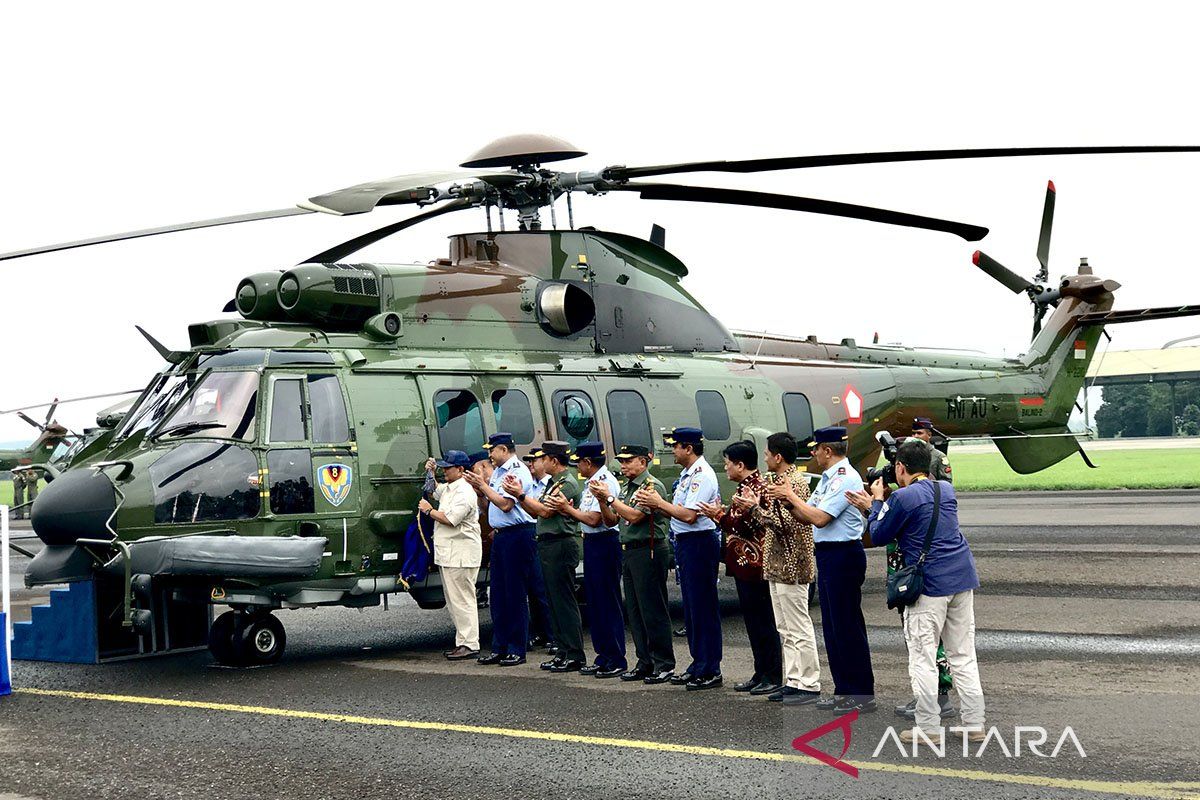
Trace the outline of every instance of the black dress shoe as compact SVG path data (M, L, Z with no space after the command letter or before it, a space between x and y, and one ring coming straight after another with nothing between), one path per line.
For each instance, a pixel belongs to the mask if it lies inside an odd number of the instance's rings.
M602 667L598 664L585 665L579 669L580 674L586 676L591 676L601 671Z
M877 704L874 697L863 697L845 696L830 710L834 713L843 714L853 711L857 711L860 713L874 713L877 709Z
M798 688L789 686L781 686L774 692L768 695L768 700L774 702L782 702L785 698L796 694L800 691Z
M570 660L564 660L550 668L550 671L554 673L564 673L576 671L580 671L585 665L583 660L574 659Z
M483 665L493 665L497 664L505 657L504 654L493 652L486 656L482 656L477 659L477 663Z
M838 695L833 695L819 700L814 704L818 710L827 711L832 711L844 698Z
M673 675L669 680L672 685L680 686L685 685L694 679L696 677L689 672L682 673Z
M770 681L763 681L748 691L753 696L771 695L783 687L771 681Z
M534 649L547 645L548 641L545 637L539 635L535 635L529 639L528 646L529 648Z
M547 645L546 650L547 654L552 655L558 655L559 651L558 647L555 643L551 642Z
M685 689L689 691L701 690L721 687L724 681L720 673L702 678L698 677L687 683Z
M625 669L618 667L612 667L614 668L603 669L596 672L594 676L598 679L606 679L620 676L625 674Z
M672 680L675 676L674 671L666 670L661 672L650 674L643 678L643 683L650 685L666 683Z
M733 689L737 692L747 692L762 683L762 681L757 675L747 680L734 685Z
M505 667L514 666L526 663L526 657L524 656L513 654L507 655L498 662L500 666Z
M621 673L619 677L622 681L631 682L642 680L651 674L648 670L636 669L637 668Z
M799 690L795 693L787 696L783 698L782 704L786 706L803 706L816 704L820 699L820 693L816 691Z
M543 662L539 665L542 670L551 670L555 666L562 663L564 659L560 659L556 657L556 658L551 659Z
M686 626L682 626L673 630L673 635L676 637L686 637L687 633Z

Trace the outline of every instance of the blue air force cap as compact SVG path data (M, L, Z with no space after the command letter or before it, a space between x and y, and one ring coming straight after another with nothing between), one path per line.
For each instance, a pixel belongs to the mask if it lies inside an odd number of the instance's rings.
M848 440L847 428L840 426L829 426L813 431L812 446L815 447L821 444L825 444L843 442Z
M489 456L486 450L482 450L469 454L469 466L473 466L477 462L488 460Z
M508 432L498 432L489 436L487 442L482 446L486 451L496 446L505 446L512 449L514 445L513 434Z
M571 462L576 462L582 458L586 458L595 461L604 459L606 454L603 442L591 441L579 443L576 448L575 452L571 457Z
M911 426L913 431L926 430L933 430L933 423L929 418L923 417L915 417Z
M469 467L474 463L465 451L458 450L448 450L444 455L442 459L436 462L437 466L442 468L451 467L460 467L465 468Z
M663 435L664 442L669 445L680 444L697 444L702 442L703 438L703 434L701 428L691 427L676 427L669 433Z

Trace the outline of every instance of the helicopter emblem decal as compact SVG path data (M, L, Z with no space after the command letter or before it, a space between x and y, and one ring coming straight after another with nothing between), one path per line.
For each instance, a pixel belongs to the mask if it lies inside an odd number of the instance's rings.
M317 472L317 484L326 500L335 507L340 505L347 497L353 481L352 469L346 465L334 463L321 466Z

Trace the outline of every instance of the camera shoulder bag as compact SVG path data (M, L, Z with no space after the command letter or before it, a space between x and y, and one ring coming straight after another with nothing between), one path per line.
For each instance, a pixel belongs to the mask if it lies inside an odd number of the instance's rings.
M887 584L887 604L889 609L902 609L916 602L923 592L924 586L924 564L935 533L940 513L940 482L932 479L934 497L933 510L924 541L922 551L917 563L903 567L888 577Z

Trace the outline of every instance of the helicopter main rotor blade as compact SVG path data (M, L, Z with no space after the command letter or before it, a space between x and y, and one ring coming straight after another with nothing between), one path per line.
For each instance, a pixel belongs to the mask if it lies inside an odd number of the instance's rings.
M617 181L661 175L694 172L727 172L746 173L844 165L983 158L1065 155L1200 152L1200 146L1118 146L1114 147L1047 147L959 149L879 152L819 155L741 160L718 160L638 167L615 166L606 168L603 172L605 179Z
M393 205L427 201L438 198L437 184L477 179L500 183L523 179L521 175L513 171L480 170L450 170L411 174L360 184L313 197L301 205L311 210L340 215L351 215L369 212L380 205Z
M472 200L463 198L455 200L434 209L366 233L330 248L299 263L329 263L336 262L380 240L432 218L472 206Z
M1037 259L1040 265L1040 269L1037 280L1044 283L1049 277L1048 258L1056 197L1056 191L1053 181L1048 181L1045 201L1037 250Z
M291 208L258 212L138 230L95 237L63 243L32 248L0 254L0 261L100 244L190 230L254 221L279 218L311 213L312 209L295 207Z
M988 229L983 227L884 209L804 197L750 191L668 184L630 184L612 186L612 190L637 192L644 199L715 203L807 212L951 233L969 241L978 241L988 234Z

